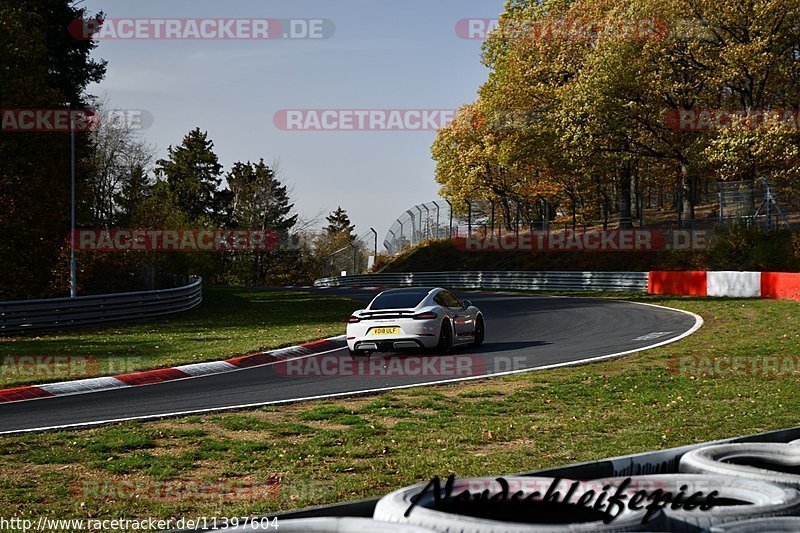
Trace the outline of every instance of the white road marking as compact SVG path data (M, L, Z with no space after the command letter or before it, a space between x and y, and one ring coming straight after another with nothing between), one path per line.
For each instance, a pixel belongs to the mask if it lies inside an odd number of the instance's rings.
M666 332L654 332L632 339L632 341L646 341L653 340L664 337L673 333L671 330Z

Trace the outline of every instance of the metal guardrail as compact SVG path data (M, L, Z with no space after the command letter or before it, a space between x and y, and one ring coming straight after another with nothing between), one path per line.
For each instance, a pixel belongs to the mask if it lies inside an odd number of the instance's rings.
M188 285L169 289L111 294L83 296L74 298L58 298L20 301L0 302L0 335L105 323L146 318L176 313L192 309L202 303L202 278L194 277Z
M318 287L387 286L437 286L467 289L503 289L561 291L616 291L647 292L648 272L564 272L496 271L494 272L448 272L426 273L391 273L347 276L319 279L313 284Z

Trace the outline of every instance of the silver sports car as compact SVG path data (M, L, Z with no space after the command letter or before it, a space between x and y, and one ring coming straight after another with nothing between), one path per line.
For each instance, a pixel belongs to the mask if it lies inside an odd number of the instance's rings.
M377 295L366 309L355 312L348 320L346 331L348 347L352 356L365 353L395 351L409 349L434 349L440 353L449 353L454 346L468 344L481 345L485 336L485 327L482 312L468 301L461 302L450 292L441 288L414 288L390 289Z

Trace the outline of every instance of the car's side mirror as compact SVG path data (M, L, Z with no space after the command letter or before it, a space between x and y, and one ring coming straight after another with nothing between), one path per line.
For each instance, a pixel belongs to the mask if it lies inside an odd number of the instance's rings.
M472 306L472 302L468 300L464 300L463 303L463 308L466 309Z

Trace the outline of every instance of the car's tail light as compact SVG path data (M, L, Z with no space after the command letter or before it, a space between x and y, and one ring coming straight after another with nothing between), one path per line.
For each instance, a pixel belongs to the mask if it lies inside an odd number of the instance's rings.
M432 312L425 312L427 313L423 313L415 315L412 317L416 320L430 320L435 319L439 316L436 313Z
M352 317L349 317L347 322L351 324L358 323L362 320L360 318L355 316L350 316Z

